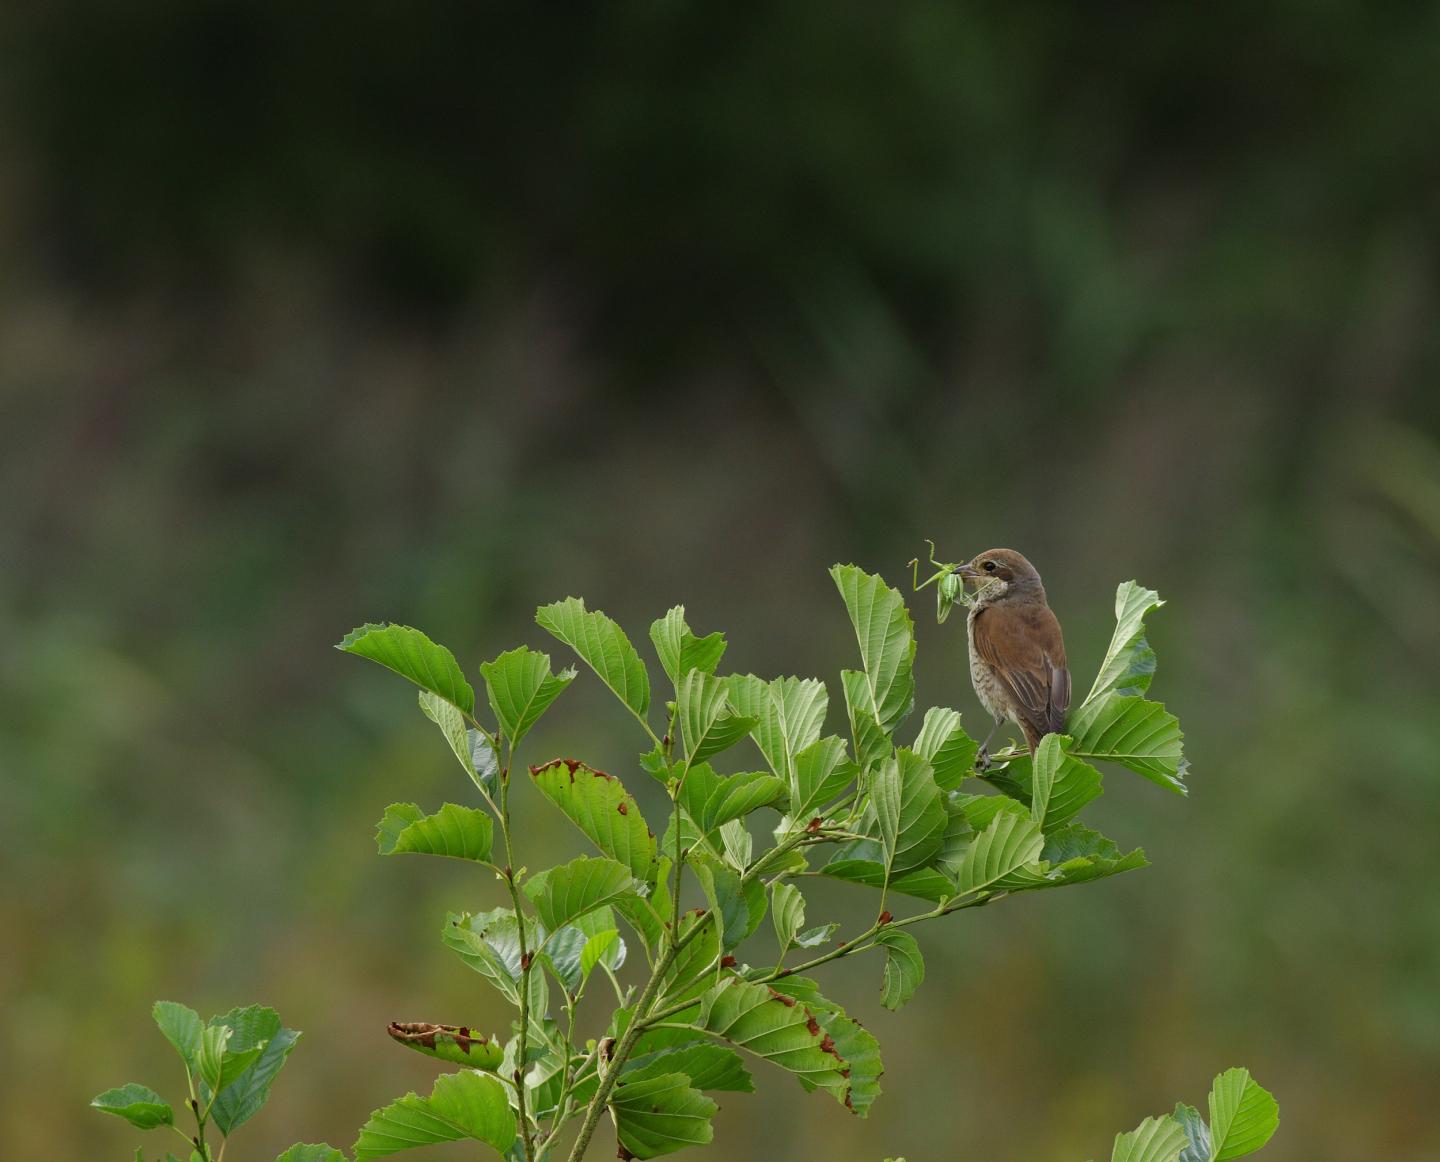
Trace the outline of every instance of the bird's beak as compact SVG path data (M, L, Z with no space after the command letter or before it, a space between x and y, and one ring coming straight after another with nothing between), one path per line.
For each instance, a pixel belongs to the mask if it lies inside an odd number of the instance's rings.
M979 572L971 564L965 564L958 567L955 571L959 576L966 580L977 580L979 577Z

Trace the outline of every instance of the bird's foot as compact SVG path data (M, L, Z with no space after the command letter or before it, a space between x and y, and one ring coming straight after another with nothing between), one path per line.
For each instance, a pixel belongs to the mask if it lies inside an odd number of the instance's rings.
M975 758L974 769L977 775L982 775L989 769L992 763L988 750L988 745L982 744L978 750Z

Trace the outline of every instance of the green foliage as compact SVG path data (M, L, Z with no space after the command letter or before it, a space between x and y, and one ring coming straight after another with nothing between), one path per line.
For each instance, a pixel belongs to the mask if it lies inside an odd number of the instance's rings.
M411 1093L372 1113L351 1150L355 1162L384 1157L416 1146L469 1139L485 1143L504 1154L516 1138L516 1121L502 1086L494 1077L470 1070L438 1077L429 1097L423 1098Z
M159 1001L151 1010L157 1026L178 1054L185 1074L187 1089L195 1098L184 1103L196 1120L191 1161L212 1162L214 1156L205 1136L212 1125L224 1139L260 1110L267 1099L273 1081L300 1037L297 1031L284 1028L275 1010L258 1005L236 1008L203 1022L195 1011L177 1002ZM99 1094L91 1103L93 1108L118 1116L141 1130L168 1126L188 1142L193 1138L175 1125L174 1110L155 1090L133 1083ZM295 1147L286 1156L325 1158L325 1154L294 1154Z
M696 636L677 605L650 626L650 643L675 692L661 737L648 722L651 694L646 666L620 626L576 597L540 608L536 622L577 654L639 723L647 741L638 763L669 799L659 842L622 780L575 758L522 767L515 754L536 722L577 675L573 666L554 674L549 656L521 645L480 666L493 723L478 721L474 696L451 652L406 626L361 626L339 647L383 664L420 687L420 704L481 794L482 806L390 804L375 830L379 852L441 855L481 865L503 885L509 903L447 917L441 941L517 1011L506 1041L478 1035L467 1026L392 1022L391 1038L459 1071L439 1076L428 1098L411 1093L372 1114L351 1151L356 1162L442 1141L479 1140L512 1162L546 1162L576 1120L567 1158L579 1162L602 1115L613 1119L621 1156L651 1158L712 1140L713 1093L753 1089L741 1055L752 1055L863 1117L879 1095L883 1067L878 1039L821 992L810 971L838 958L879 951L882 1005L898 1010L925 981L924 956L910 926L1026 892L1088 882L1145 865L1076 818L1103 790L1094 760L1112 762L1183 791L1181 737L1175 718L1145 697L1155 666L1143 619L1160 599L1130 582L1119 588L1116 630L1092 689L1063 734L1045 736L1035 754L1001 749L984 772L975 770L977 747L954 710L931 706L909 746L896 737L915 704L915 630L899 591L851 564L830 570L855 632L861 668L840 673L850 740L824 733L830 693L820 679L716 674L727 644L722 633ZM237 1009L206 1024L184 1006L161 1003L155 1016L201 1096L200 1116L226 1135L258 1109L296 1037L269 1009ZM1254 1150L1274 1131L1274 1101L1239 1070L1217 1080L1208 1128L1188 1106L1117 1137L1115 1158L1133 1162L1220 1162ZM509 803L518 786L557 807L599 852L530 872L517 857ZM818 874L880 891L873 921L838 939L839 921L808 927L802 876ZM173 1122L172 1108L144 1087L128 1086L97 1097L95 1106L144 1127ZM579 1003L597 976L613 988L616 1003L603 1038L578 1037ZM721 757L749 738L768 770L720 770ZM755 968L740 959L769 914L776 947ZM344 1158L329 1146L292 1146L290 1160ZM940 620L963 595L940 570ZM633 928L644 958L629 958L618 918ZM928 902L897 917L886 905L905 897ZM706 906L681 908L687 892Z
M1209 1098L1210 1120L1208 1127L1196 1108L1179 1102L1172 1114L1147 1118L1133 1131L1116 1136L1110 1162L1223 1162L1255 1153L1267 1143L1278 1127L1278 1106L1272 1095L1252 1079L1247 1069L1233 1067L1216 1077Z

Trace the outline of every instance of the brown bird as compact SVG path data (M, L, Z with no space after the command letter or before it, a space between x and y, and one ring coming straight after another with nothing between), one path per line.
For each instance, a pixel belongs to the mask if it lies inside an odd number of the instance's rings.
M969 656L972 680L977 696L998 726L1008 718L1021 729L1032 755L1044 734L1062 732L1071 696L1071 685L1061 627L1049 606L1039 573L1021 553L1000 547L980 554L957 570L961 577L975 585L975 600L968 617ZM979 751L982 770L994 727Z

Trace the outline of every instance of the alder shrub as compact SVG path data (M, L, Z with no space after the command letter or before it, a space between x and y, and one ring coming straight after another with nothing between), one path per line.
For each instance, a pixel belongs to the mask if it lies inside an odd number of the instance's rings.
M440 1075L428 1097L410 1093L371 1114L348 1155L359 1162L438 1142L479 1140L513 1162L579 1161L607 1115L620 1158L647 1159L711 1141L716 1094L754 1090L748 1062L757 1058L862 1118L881 1094L879 1041L824 992L814 972L836 959L874 952L883 1006L896 1010L912 997L926 975L916 927L1036 891L1088 884L1147 863L1077 820L1103 788L1098 762L1116 765L1177 793L1185 793L1181 729L1175 717L1146 696L1156 662L1143 626L1159 595L1130 581L1117 589L1115 633L1087 695L1071 713L1066 735L1047 735L1035 753L1003 747L977 772L977 747L953 709L933 706L901 741L915 703L913 626L901 594L878 577L844 564L830 570L858 638L860 667L839 675L849 737L826 733L830 693L821 679L717 674L727 645L721 632L696 636L678 605L649 627L668 693L653 698L650 671L621 627L574 597L538 609L537 624L577 654L633 720L645 747L629 779L655 779L668 797L665 820L648 821L622 779L573 756L524 765L525 736L578 675L574 665L554 672L550 656L522 645L480 665L489 715L452 654L412 627L364 624L337 647L379 663L419 686L419 709L437 725L483 806L390 804L376 828L379 853L437 855L471 862L499 883L495 908L447 915L441 942L516 1011L508 1039L450 1023L392 1023L392 1039L460 1070ZM132 1083L91 1103L142 1128L169 1126L186 1140L191 1162L219 1162L230 1133L257 1111L299 1035L260 1005L203 1020L188 1007L162 1001L154 1017L185 1063L194 1134L177 1128L173 1109L154 1091ZM1269 1139L1279 1119L1273 1098L1240 1069L1217 1078L1207 1122L1187 1105L1116 1137L1115 1162L1217 1162L1251 1153ZM512 794L543 797L599 852L528 872L511 825ZM801 885L814 875L852 882L874 892L852 934L809 913ZM606 1025L581 1030L577 1006L597 989L614 1002ZM327 1145L295 1145L278 1162L344 1162L347 1155ZM940 565L940 614L965 595Z

